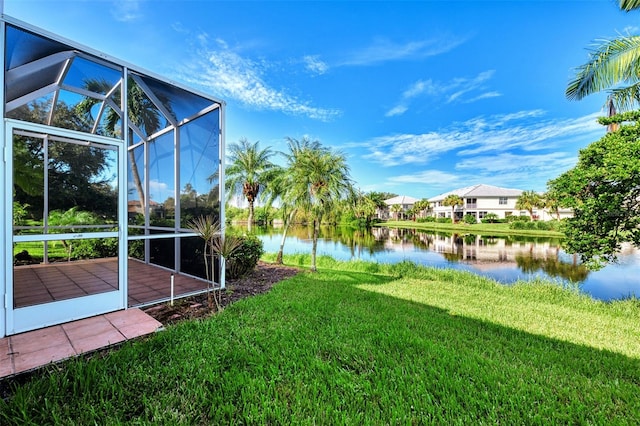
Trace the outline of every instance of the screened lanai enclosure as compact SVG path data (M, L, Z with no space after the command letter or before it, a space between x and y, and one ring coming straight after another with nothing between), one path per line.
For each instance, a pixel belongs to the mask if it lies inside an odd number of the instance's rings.
M2 22L4 67L2 107L4 166L1 172L3 249L1 291L6 302L0 308L0 337L117 310L164 301L223 286L216 266L207 272L203 255L204 240L192 229L192 219L209 214L223 224L223 189L224 107L223 102L87 48L4 16Z

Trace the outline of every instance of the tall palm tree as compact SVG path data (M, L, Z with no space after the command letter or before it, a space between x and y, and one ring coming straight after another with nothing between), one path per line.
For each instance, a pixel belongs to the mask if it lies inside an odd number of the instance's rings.
M391 205L390 209L394 214L395 219L398 220L399 220L400 216L400 212L402 211L402 206L399 204L395 204Z
M248 229L251 230L252 225L255 221L254 212L254 204L261 189L264 188L269 179L269 174L274 172L273 171L276 166L269 159L276 153L268 148L262 149L259 148L259 142L251 143L245 138L241 138L238 143L231 144L228 148L229 153L228 156L229 164L225 170L226 176L226 181L225 185L228 190L228 196L241 193L246 199L249 206Z
M161 122L160 112L138 84L130 77L127 82L128 93L127 102L128 115L130 122L149 135L160 130ZM121 130L118 125L122 119L121 115L111 107L106 109L103 131L110 136L120 136ZM129 159L134 185L138 193L141 209L145 204L145 196L142 181L133 150L129 150ZM76 107L77 111L89 124L93 119L93 107L100 102L98 99L87 96ZM111 93L112 85L103 79L90 79L85 82L85 87L88 91L96 93ZM121 105L120 90L113 92L112 99L116 105ZM167 99L161 95L158 96L171 113L171 107ZM128 128L130 144L134 144L133 129Z
M631 110L640 103L640 36L634 35L628 35L617 38L603 41L591 51L588 62L577 68L576 76L569 83L565 93L567 98L571 100L579 100L591 94L604 91L608 91L607 107L609 116L613 115L618 111L624 111ZM640 8L640 0L619 0L619 7L623 10L628 11Z
M296 207L307 212L313 220L313 232L311 262L311 271L316 271L316 256L320 225L325 214L345 196L351 196L354 192L349 168L346 162L346 158L343 154L324 147L317 141L311 141L306 138L301 141L289 138L289 147L291 152L288 156L288 173L291 186L287 192L287 199L294 201Z
M528 191L523 191L516 201L515 207L520 210L524 210L528 211L531 219L533 220L533 210L537 208L541 208L545 205L543 197L535 191L531 190L526 190Z
M450 206L452 209L452 222L456 224L455 210L456 206L463 206L464 202L463 198L458 195L454 194L450 194L446 196L442 202L443 206Z

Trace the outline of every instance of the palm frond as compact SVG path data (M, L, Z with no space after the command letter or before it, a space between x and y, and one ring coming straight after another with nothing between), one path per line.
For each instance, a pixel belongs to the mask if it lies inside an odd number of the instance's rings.
M567 98L571 100L579 100L590 94L613 88L633 85L640 81L640 36L624 36L616 39L602 41L593 48L587 63L577 68L577 72L575 78L569 82L565 93ZM615 105L620 109L622 109L619 105Z

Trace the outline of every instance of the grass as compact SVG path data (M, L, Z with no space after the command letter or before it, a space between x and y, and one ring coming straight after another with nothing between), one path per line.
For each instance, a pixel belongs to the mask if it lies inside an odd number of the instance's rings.
M508 287L469 273L418 267L407 262L391 265L362 262L342 262L320 256L318 273L302 273L275 286L269 293L238 302L208 320L180 323L150 338L126 344L119 349L93 358L73 360L13 387L12 396L0 403L0 424L12 424L416 424L640 424L640 305L636 299L607 303L546 283L521 283ZM287 264L308 266L309 256L295 254L284 259Z
M43 242L39 241L33 242L24 242L14 243L13 254L15 255L25 250L33 257L39 259L43 259L44 255L44 251ZM55 259L59 258L64 259L68 258L68 253L61 241L51 241L48 246L48 255L50 259Z
M510 229L508 223L501 223L487 224L483 223L473 224L458 223L454 224L450 223L424 222L404 221L388 221L379 223L377 226L393 227L400 228L420 229L440 231L451 231L462 232L466 234L491 235L510 235L533 236L556 238L564 238L564 233L556 231L533 230L517 229Z

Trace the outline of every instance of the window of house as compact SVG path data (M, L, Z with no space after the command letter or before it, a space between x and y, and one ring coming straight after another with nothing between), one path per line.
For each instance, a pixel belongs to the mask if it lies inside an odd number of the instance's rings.
M478 214L478 218L481 219L482 219L489 213L486 211L480 211Z
M475 204L477 203L477 199L475 198L467 198L466 200L467 204Z
M499 205L505 205L509 202L508 201L507 197L499 197Z

